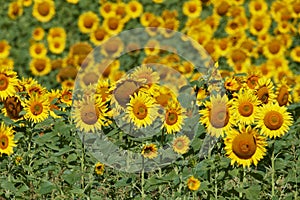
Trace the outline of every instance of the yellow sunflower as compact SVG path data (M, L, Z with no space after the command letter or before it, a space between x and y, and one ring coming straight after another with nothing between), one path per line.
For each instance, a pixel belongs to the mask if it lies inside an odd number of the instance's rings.
M160 77L158 73L156 72L151 68L146 65L143 65L135 69L133 73L131 74L131 78L139 82L143 82L145 84L150 84L148 85L154 84L159 82Z
M0 156L1 158L2 154L5 154L9 156L9 155L13 154L13 147L17 146L14 140L14 130L10 127L6 126L3 122L1 122L0 127Z
M260 101L264 104L266 104L275 100L276 96L273 91L274 87L272 82L271 79L263 77L259 79L257 84L255 88L255 93Z
M105 40L109 38L109 34L108 33L103 27L99 26L98 27L95 31L94 31L90 33L90 41L95 45L101 45Z
M141 15L140 19L140 23L145 27L148 27L151 20L153 20L155 17L155 15L149 12L145 12Z
M156 118L158 114L158 106L153 98L147 94L146 94L142 92L138 92L130 96L130 100L128 104L127 105L127 113L129 117L129 121L134 123L138 128L144 127L152 124L152 123Z
M104 18L103 24L104 25L102 25L105 30L111 35L115 35L119 33L123 30L124 24L124 23L120 17L118 16L110 16L105 19Z
M31 6L32 2L32 0L22 0L23 6L27 7Z
M9 5L8 12L8 16L12 19L14 20L15 19L23 14L23 10L22 3L21 1L13 1L15 2L11 2Z
M58 101L60 98L61 94L59 90L51 90L48 94L48 99L50 100L48 100L50 104L50 116L54 118L61 118L61 116L59 116L53 111L59 111L60 109L57 105Z
M185 113L185 109L181 107L180 103L177 101L170 101L165 109L165 114L163 127L165 127L168 134L178 132L181 130L183 123L184 125L184 119L187 117L183 114Z
M60 54L64 51L66 43L66 40L63 38L56 37L54 38L48 42L48 46L50 51L55 54Z
M7 41L6 40L2 40L1 42L0 40L0 59L3 59L8 57L10 53L10 48L11 48Z
M249 3L249 10L252 15L264 15L268 9L268 5L265 1L259 0L254 0Z
M105 165L99 162L97 163L96 163L95 167L95 171L97 175L102 175L103 174L105 169Z
M292 59L296 62L300 63L300 46L297 46L291 50L290 55Z
M101 47L101 53L107 57L111 57L114 58L120 56L120 55L124 49L124 44L122 40L118 37L113 37L106 41Z
M239 126L239 131L235 129L233 129L227 133L227 135L225 139L224 139L226 155L231 159L231 165L234 165L235 161L238 165L243 165L243 167L249 167L252 163L256 166L257 165L259 160L261 160L266 153L266 148L265 148L267 145L266 138L258 134L256 129L251 128L251 126L243 127L245 126Z
M153 95L157 103L163 107L166 107L168 104L170 102L177 99L175 94L174 91L169 88L165 86L158 86L154 88L154 91L152 95Z
M176 153L183 154L187 153L189 149L190 141L190 140L187 136L183 135L183 136L176 137L173 141L172 145L173 149Z
M199 17L202 10L201 1L193 0L192 0L185 2L183 5L183 14L189 17L190 18L194 18Z
M201 184L199 179L198 179L193 176L192 176L188 178L187 182L187 186L190 190L195 191L199 189L200 185Z
M29 53L30 51L30 56L33 58L40 58L45 57L47 53L47 49L43 43L34 43L30 46Z
M286 48L283 43L282 40L280 40L276 38L272 38L267 44L263 46L263 53L266 57L270 59L273 58L279 57L283 55L286 49Z
M114 14L115 6L117 5L111 2L105 2L100 6L99 11L100 13L103 18L108 18L106 17L110 16Z
M16 88L18 84L17 73L15 72L10 69L2 68L1 66L0 71L0 100L3 100L7 98L8 97L13 96L16 92Z
M145 144L142 149L141 153L143 156L143 157L147 158L152 159L158 156L157 146L154 144Z
M257 123L257 127L261 129L261 133L271 138L275 137L273 138L279 137L287 133L289 129L292 124L292 117L285 106L280 107L277 103L268 103L259 108L259 110L256 117L258 121Z
M211 96L210 101L204 103L206 108L202 110L199 111L200 115L201 115L200 122L204 125L206 126L207 132L213 136L219 137L222 136L223 138L225 131L226 133L231 129L233 122L231 102L228 102L228 98L226 95L220 96L219 94L215 96Z
M39 41L43 39L45 35L45 32L43 28L41 27L36 27L32 32L32 38L37 41Z
M29 98L30 99L25 101L24 109L26 112L25 116L24 114L25 119L26 119L35 123L38 123L44 121L47 117L48 119L50 109L50 105L49 101L48 96L42 96L34 95Z
M131 18L136 18L140 16L143 12L143 5L137 1L133 0L134 1L131 1L128 3L126 8L128 13Z
M79 16L78 23L79 30L83 33L90 33L96 30L99 22L100 21L98 16L94 12L90 11L83 13Z
M69 88L64 88L61 92L60 100L61 102L66 104L67 106L71 106L72 104L72 96L73 94L71 89Z
M247 76L245 82L246 80L246 84L248 88L253 89L255 88L258 83L259 78L261 77L260 74L255 71L250 71Z
M261 15L255 15L251 17L249 24L250 28L249 29L252 34L257 36L262 35L267 33L271 25L272 21L271 17L268 15L263 14ZM260 20L263 19L265 20Z
M256 114L258 110L258 106L260 103L255 94L253 94L252 90L248 89L243 89L239 91L239 92L233 100L233 114L236 120L236 122L241 122L239 123L249 125L254 123Z
M48 22L52 19L55 14L55 5L53 0L35 0L33 8L32 14L38 21L43 22Z
M291 90L287 83L287 81L285 77L281 82L281 83L278 84L276 89L276 93L275 93L277 97L276 96L277 103L278 101L279 106L284 106L289 105L292 101L292 99L290 93Z
M88 97L84 99L79 101L79 100L74 102L74 107L73 114L74 118L75 126L86 133L91 132L95 133L97 131L101 130L103 126L105 126L107 119L107 113L108 109L105 104L105 102L103 102L99 99L95 99L95 100L90 96L88 96Z
M119 3L115 4L114 11L114 15L110 15L113 16L114 16L120 19L124 24L128 22L130 20L130 16L128 12L127 6L126 4L122 2L117 2ZM108 16L107 18L109 18Z
M49 74L51 70L51 61L48 57L44 56L45 57L37 58L33 58L30 63L30 69L33 75L38 76L43 76Z
M47 40L49 44L51 41L52 40L56 38L60 38L65 40L67 37L67 35L65 29L62 27L51 27L48 32Z

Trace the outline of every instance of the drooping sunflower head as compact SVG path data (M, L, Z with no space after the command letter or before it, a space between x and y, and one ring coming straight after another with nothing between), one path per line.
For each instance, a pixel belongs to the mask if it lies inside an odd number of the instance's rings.
M255 92L257 96L258 100L259 100L264 104L268 104L266 103L272 102L274 101L276 96L275 95L273 90L274 88L273 84L271 80L272 79L270 79L263 77L261 78L260 78L256 87L255 88Z
M225 145L226 154L231 160L231 162L232 166L235 162L239 165L243 165L243 167L249 167L252 163L256 166L258 162L258 161L262 159L266 152L266 150L265 146L267 146L266 139L265 137L261 136L258 134L256 129L252 129L251 126L243 127L245 126L240 126L239 131L234 129L228 132L226 137L224 141Z
M286 110L288 109L284 106L279 107L278 103L270 103L262 106L259 110L256 117L258 121L257 123L257 127L261 128L261 133L271 138L273 138L280 137L288 132L290 127L292 124L292 119L291 114Z
M291 90L288 84L287 83L286 79L283 79L280 84L277 85L276 92L276 97L277 95L276 99L279 105L279 106L283 106L290 105L288 104L292 102L290 93Z
M17 146L14 140L14 130L10 127L6 126L3 122L0 125L0 158L2 154L11 155L13 152L13 147Z
M152 159L158 156L157 146L154 144L145 144L142 149L141 153L143 156L143 157L147 158Z

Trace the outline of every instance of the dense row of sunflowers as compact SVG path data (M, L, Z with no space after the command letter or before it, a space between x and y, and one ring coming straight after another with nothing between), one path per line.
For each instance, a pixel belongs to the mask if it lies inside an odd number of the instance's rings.
M144 11L143 4L137 1L117 2L100 1L98 13L91 11L81 13L77 20L78 33L88 37L89 41L67 45L68 29L58 26L45 29L43 25L55 20L56 9L54 0L19 0L10 3L7 13L11 21L21 18L24 13L32 9L32 15L41 25L33 28L28 51L31 58L27 66L33 77L42 77L54 72L61 87L48 89L33 78L18 77L16 70L20 66L14 66L14 61L10 56L10 41L0 40L0 101L3 106L2 113L13 121L18 128L42 122L48 118L61 118L64 113L71 113L77 129L86 133L109 129L117 116L122 116L122 120L130 124L136 129L143 129L160 121L159 134L168 134L166 138L175 153L183 155L189 151L192 138L187 137L183 132L184 123L191 117L192 113L181 105L178 96L181 88L186 85L185 80L196 83L193 87L196 98L196 104L199 108L199 121L206 129L207 133L224 141L224 148L233 165L236 163L245 167L256 165L267 153L267 142L285 135L298 116L287 109L290 104L300 103L300 78L299 74L300 52L299 40L300 28L300 2L296 0L267 2L260 0L246 2L242 0L214 0L208 1L192 0L184 2L181 10L164 10L160 14ZM202 46L217 64L213 66L219 71L223 89L217 90L207 83L201 84L203 75L189 62L176 55L160 50L160 41L150 39L147 44L153 47L131 52L129 57L142 57L141 65L128 74L118 56L121 51L139 48L137 43L130 43L126 47L118 37L110 44L105 43L110 37L125 30L133 20L137 27L151 27L146 32L151 36L161 34L168 39L175 33L166 29L182 32ZM81 99L72 98L77 73L84 67L84 60L97 45L104 45L101 52L106 58L99 63L104 66L110 63L106 68L100 67L96 70L79 78L84 87L83 93L89 97ZM0 155L12 155L18 143L14 139L14 128L2 122L0 128ZM155 159L159 154L158 149L164 145L158 141L148 140L138 144L138 152L146 159ZM171 68L179 72L185 79L177 78L175 73L167 73L147 63L157 63ZM186 182L189 190L198 190L201 182L192 175ZM176 87L159 85L161 79L176 82ZM104 173L104 164L96 163L95 172L100 175ZM71 4L77 5L80 0L66 0ZM162 5L164 0L153 0L153 3ZM89 94L96 94L92 98ZM102 79L96 80L101 75Z

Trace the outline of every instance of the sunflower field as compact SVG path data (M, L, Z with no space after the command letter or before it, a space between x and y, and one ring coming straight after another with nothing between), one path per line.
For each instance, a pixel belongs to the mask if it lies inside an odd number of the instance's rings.
M0 200L21 199L212 199L300 199L300 0L127 0L123 1L91 0L2 0L0 12Z

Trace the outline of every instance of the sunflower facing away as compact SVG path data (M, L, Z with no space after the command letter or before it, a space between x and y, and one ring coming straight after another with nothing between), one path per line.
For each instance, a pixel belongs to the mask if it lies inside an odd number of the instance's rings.
M260 103L256 96L252 93L252 90L248 89L241 89L237 95L237 98L233 99L233 114L237 122L241 122L239 123L250 125L248 124L253 124L255 119L255 115L257 111L259 103Z
M14 132L12 128L13 127L8 127L2 122L0 126L0 158L2 154L4 154L11 155L13 152L13 147L17 146L16 145L14 139Z
M130 102L128 103L127 110L127 114L128 112L130 122L132 122L139 128L147 126L152 124L152 123L155 119L157 115L158 107L155 101L152 97L147 94L142 92L137 92L139 93L134 93L130 98Z
M168 134L174 133L180 131L184 122L184 118L187 117L184 115L185 109L181 107L180 103L177 101L171 101L165 109L165 115L163 127L165 127Z
M156 157L157 157L158 154L156 145L154 144L147 144L143 146L141 154L146 158L152 159Z
M257 127L261 128L261 133L271 138L275 137L273 138L279 137L287 133L289 129L289 128L292 124L292 117L289 112L288 112L286 107L282 106L281 108L277 103L270 103L265 105L264 105L260 108L258 112L257 117L258 122L257 123Z
M178 137L177 137L173 140L173 144L172 145L173 149L176 153L183 154L187 153L189 149L190 141L190 140L187 136L183 135Z
M200 120L203 125L205 125L208 132L210 134L217 137L224 136L224 132L226 132L230 130L232 126L233 122L232 116L232 109L231 104L232 103L228 102L228 97L225 95L221 97L222 96L219 95L215 96L211 96L210 101L205 103L206 108L202 110L199 111L199 112L201 116Z
M266 149L265 146L267 146L266 138L262 136L261 136L257 133L256 129L252 129L251 126L243 127L245 126L240 126L239 131L234 129L230 131L228 131L227 135L224 141L226 154L231 160L231 165L233 165L236 161L238 165L243 165L243 167L249 167L252 163L256 166L259 160L261 160L266 153Z
M25 116L24 117L29 120L35 122L33 123L38 123L44 121L49 115L50 108L50 104L48 100L48 96L42 96L34 95L30 97L30 99L25 101L24 109L26 112Z

